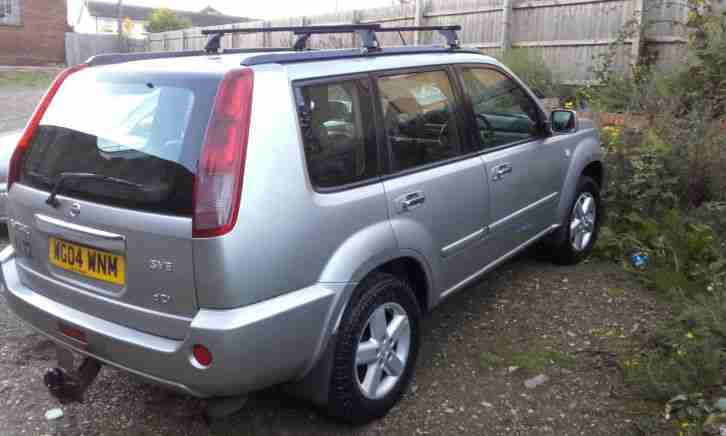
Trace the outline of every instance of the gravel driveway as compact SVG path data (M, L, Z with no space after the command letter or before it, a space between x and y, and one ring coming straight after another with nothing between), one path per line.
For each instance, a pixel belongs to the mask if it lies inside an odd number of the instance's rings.
M413 384L403 401L386 418L365 427L351 428L333 423L305 403L289 397L276 387L253 395L244 411L208 426L202 418L203 401L173 394L142 382L130 375L107 367L89 391L87 404L63 406L64 418L46 422L44 412L59 405L50 399L40 380L45 369L53 364L53 345L28 329L7 312L0 293L0 435L297 435L301 434L410 435L624 435L655 434L642 432L638 415L656 415L659 406L633 400L621 379L615 352L630 344L638 344L664 314L652 297L616 265L594 260L574 267L560 267L523 257L499 268L482 282L453 296L424 321L422 347ZM656 420L657 434L671 434L668 427ZM542 385L525 387L525 383L538 375Z
M27 120L30 116L44 93L46 89L0 89L0 133L12 131L20 129L24 127Z

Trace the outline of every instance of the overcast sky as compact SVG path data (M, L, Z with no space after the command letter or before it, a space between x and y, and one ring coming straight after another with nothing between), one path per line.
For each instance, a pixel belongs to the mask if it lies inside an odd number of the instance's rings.
M230 15L251 17L265 19L291 17L303 15L310 15L341 10L345 10L369 8L380 6L390 6L396 0L124 0L124 4L130 4L157 7L163 6L175 9L198 11L209 5L223 13ZM69 21L73 24L77 16L82 0L68 0L69 8ZM106 0L115 4L116 0Z

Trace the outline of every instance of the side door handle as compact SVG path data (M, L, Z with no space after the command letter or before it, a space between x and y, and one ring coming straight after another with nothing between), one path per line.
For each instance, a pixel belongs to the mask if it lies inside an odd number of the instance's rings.
M513 169L511 165L509 164L502 164L493 168L492 180L497 181L502 180L503 177L507 174L512 173Z
M408 212L421 206L425 203L425 194L421 191L417 191L410 193L406 194L398 198L396 202L400 205L399 212L400 213Z

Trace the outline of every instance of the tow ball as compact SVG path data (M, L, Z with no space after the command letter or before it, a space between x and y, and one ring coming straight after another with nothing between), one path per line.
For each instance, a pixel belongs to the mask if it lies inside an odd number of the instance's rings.
M59 346L56 346L57 357L59 366L47 370L44 376L44 383L52 396L58 399L61 404L67 404L76 402L83 403L83 397L85 392L98 375L101 368L101 362L91 357L86 357L78 368L74 370L73 359L73 354L68 350Z

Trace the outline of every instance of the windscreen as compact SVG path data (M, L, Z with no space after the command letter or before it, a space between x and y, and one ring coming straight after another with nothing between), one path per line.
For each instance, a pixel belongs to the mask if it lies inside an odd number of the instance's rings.
M70 76L61 87L49 106L31 140L29 149L25 154L20 173L20 183L49 191L62 174L81 173L103 176L95 179L64 177L61 194L109 205L175 215L191 216L193 207L193 184L201 147L219 79L208 77L181 77L170 74L157 74L96 72L91 68Z

